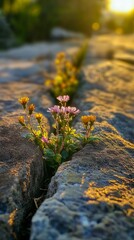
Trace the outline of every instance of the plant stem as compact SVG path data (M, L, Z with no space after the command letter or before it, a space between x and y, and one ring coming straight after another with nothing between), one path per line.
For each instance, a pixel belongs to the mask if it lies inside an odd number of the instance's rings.
M63 141L59 150L58 153L61 153L62 149L63 151L64 145L64 139L63 137Z
M89 138L91 131L91 125L88 130L87 128L86 136L87 140Z

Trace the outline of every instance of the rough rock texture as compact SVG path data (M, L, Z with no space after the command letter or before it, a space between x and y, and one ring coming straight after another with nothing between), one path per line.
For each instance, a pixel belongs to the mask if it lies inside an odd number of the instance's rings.
M94 36L90 41L90 59L87 60L89 60L94 63L94 59L100 62L100 59L104 59L106 58L112 60L110 59L115 59L133 64L134 62L134 49L133 47L134 35L125 36L109 35L110 36L105 35L102 35L98 36ZM89 61L87 62L89 65Z
M134 117L133 107L134 97L134 88L133 69L131 65L122 61L113 60L107 61L101 58L100 63L84 67L84 78L80 89L76 95L73 104L80 108L82 114L94 114L98 117L94 132L100 139L98 142L86 145L83 149L74 155L71 161L63 164L59 168L55 176L53 177L48 190L48 198L42 204L35 215L32 220L31 240L69 240L67 239L76 240L134 240L134 193L133 189L134 183L133 179L134 175L134 133L133 129ZM83 129L81 125L77 120L76 125L79 131ZM124 48L128 47L128 42L125 43ZM123 46L123 40L119 42ZM131 48L130 57L133 51ZM85 64L88 65L88 59Z
M27 96L31 97L34 103L40 102L40 108L37 108L37 111L42 111L43 105L45 105L44 110L44 114L47 106L51 106L51 102L49 98L41 96L42 91L38 88L36 84L32 84L27 82L21 82L17 83L12 81L12 82L1 83L0 112L1 110L0 127L0 194L0 240L6 240L11 239L12 232L19 233L21 224L27 214L31 211L34 204L34 197L39 196L40 192L40 187L43 186L44 175L43 162L42 155L39 149L35 145L24 138L25 132L21 128L18 122L18 116L22 114L21 106L18 103L18 98L22 96ZM15 237L15 234L12 235Z
M35 44L1 52L0 55L0 131L0 147L1 151L0 156L0 240L16 239L16 234L20 231L22 222L30 212L34 204L34 197L40 196L39 190L42 185L42 181L45 179L43 165L42 156L37 146L24 139L25 133L20 127L18 120L18 116L23 114L20 104L18 102L18 98L27 95L36 106L36 111L44 113L48 123L47 117L50 115L46 112L48 107L52 106L53 101L49 94L46 91L44 87L44 81L46 78L45 72L52 72L52 60L55 56L56 52L68 49L69 54L73 49L74 43L62 44L55 43L51 44L43 43L41 44ZM24 239L23 236L24 228L21 233L21 238Z
M0 157L0 232L3 232L0 236L0 240L10 239L10 233L3 229L3 225L5 225L5 228L10 227L10 231L18 233L20 229L20 225L27 213L30 210L34 203L34 197L38 196L39 192L39 185L40 187L44 178L43 163L42 156L38 148L28 141L21 136L22 131L20 131L20 127L16 124L17 120L16 113L15 113L10 116L3 119L0 124L0 150L1 148Z
M40 188L44 179L44 174L42 156L38 148L23 137L24 132L18 123L18 116L22 114L21 106L18 103L18 98L22 96L29 96L36 105L38 101L39 106L35 111L41 111L45 113L48 106L51 106L51 101L48 96L38 83L38 79L43 82L43 76L35 72L37 68L33 68L29 72L29 69L33 64L26 61L9 60L1 59L1 74L0 79L1 83L0 94L0 110L1 114L0 125L0 147L1 151L0 156L0 240L7 240L15 237L14 232L18 234L22 222L31 209L34 205L34 197L38 196ZM36 78L36 85L34 82Z

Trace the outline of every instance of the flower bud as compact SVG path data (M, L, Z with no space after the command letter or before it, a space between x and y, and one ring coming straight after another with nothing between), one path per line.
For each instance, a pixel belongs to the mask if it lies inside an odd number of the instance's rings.
M56 57L57 59L61 60L65 58L65 53L63 52L59 52Z
M29 98L27 97L23 97L18 100L25 110L26 107L26 105L29 101Z
M43 115L40 113L36 113L35 116L36 120L37 118L38 123L40 123L42 119Z
M34 104L30 104L28 108L29 112L29 115L31 115L35 109L35 108Z
M96 116L93 115L89 116L90 118L89 117L90 123L92 126L96 120Z
M83 124L88 125L89 121L91 126L92 126L96 120L96 116L92 115L87 115L89 116L83 116L82 115L81 120Z
M41 141L47 144L49 143L49 142L48 138L47 138L43 136L41 140L43 140Z
M20 116L18 119L20 124L23 126L25 126L25 121L23 116Z

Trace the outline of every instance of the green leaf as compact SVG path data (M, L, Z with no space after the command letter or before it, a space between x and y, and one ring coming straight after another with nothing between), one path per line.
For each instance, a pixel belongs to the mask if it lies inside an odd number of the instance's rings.
M47 150L45 147L44 151L44 155L48 158L52 158L56 155L55 154L52 149L47 148Z
M61 154L55 154L55 161L60 165L61 164L61 160L62 158Z
M89 141L87 142L92 142L100 140L100 138L95 136L90 136L87 140Z
M24 137L27 139L33 139L33 134L26 134Z
M53 124L52 126L55 130L56 128L56 124Z
M65 150L64 149L61 153L63 160L65 160L69 157L69 153Z

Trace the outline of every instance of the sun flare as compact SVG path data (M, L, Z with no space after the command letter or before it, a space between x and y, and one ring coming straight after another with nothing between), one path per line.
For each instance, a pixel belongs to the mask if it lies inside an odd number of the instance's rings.
M134 0L110 0L110 4L109 6L110 10L114 12L125 13L129 12L133 10L134 10Z

